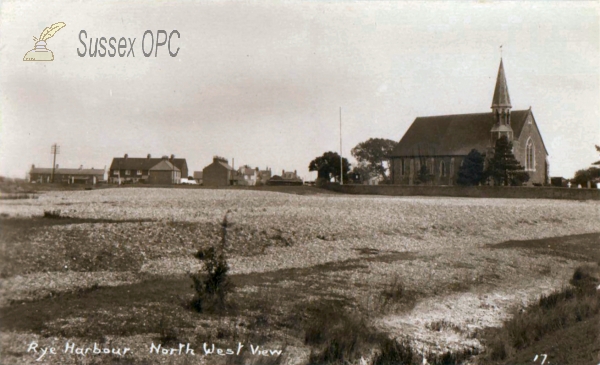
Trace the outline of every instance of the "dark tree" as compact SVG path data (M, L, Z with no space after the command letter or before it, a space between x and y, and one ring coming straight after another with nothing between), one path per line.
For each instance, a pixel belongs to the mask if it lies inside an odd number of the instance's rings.
M420 163L420 167L418 171L416 176L415 183L416 185L425 184L433 180L433 174L431 173L430 172L425 160L424 160Z
M333 177L336 181L340 181L340 156L338 153L329 151L311 161L309 165L309 171L318 171L318 179L325 179L328 181ZM343 177L346 181L348 178L347 174L350 169L350 164L346 158L343 158Z
M457 182L459 185L470 186L475 186L483 181L484 173L484 156L475 149L472 149L468 155L464 159L458 171L458 177Z
M366 141L360 143L354 147L351 151L352 156L359 162L363 162L366 163L368 168L374 173L378 174L381 178L386 179L388 174L386 174L390 164L389 157L393 151L397 144L397 142L388 139L376 138L371 138Z
M501 136L496 142L493 156L490 158L488 168L486 171L485 176L490 178L494 181L495 185L501 185L510 186L508 185L518 186L529 180L529 175L515 158L512 150L513 146L506 136Z
M360 162L352 168L348 175L350 180L355 183L362 183L369 180L371 178L376 175L367 164L363 162Z
M591 167L589 168L576 171L572 183L576 185L580 184L583 188L587 186L588 181L595 181L600 179L600 169L595 167Z

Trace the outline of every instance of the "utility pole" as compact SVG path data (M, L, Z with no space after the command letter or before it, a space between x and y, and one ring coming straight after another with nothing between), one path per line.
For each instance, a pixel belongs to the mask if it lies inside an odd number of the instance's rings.
M51 182L54 183L54 179L56 164L56 155L59 154L60 154L60 146L58 146L55 142L55 144L51 146L51 152L53 155L53 164L52 169Z
M343 185L343 166L342 147L342 109L340 106L340 185Z

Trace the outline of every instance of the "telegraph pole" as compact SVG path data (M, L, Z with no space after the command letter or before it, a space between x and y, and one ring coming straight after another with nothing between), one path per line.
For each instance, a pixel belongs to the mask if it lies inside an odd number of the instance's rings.
M55 142L55 144L51 146L51 152L53 155L53 164L52 169L51 182L54 183L54 179L56 164L56 155L59 154L60 154L60 146L58 146Z
M340 106L340 185L343 185L343 166L342 147L342 109Z

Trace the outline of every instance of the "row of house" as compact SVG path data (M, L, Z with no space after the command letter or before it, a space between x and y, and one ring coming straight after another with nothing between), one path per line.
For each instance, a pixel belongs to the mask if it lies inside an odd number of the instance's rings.
M61 168L57 164L55 169L49 168L40 168L32 165L28 175L28 182L47 183L53 182L72 184L95 184L101 182L106 181L107 174L105 168L101 169L84 169L82 165L78 168Z
M283 169L281 175L272 175L271 169L267 167L264 171L257 168L252 168L247 165L242 166L237 170L230 166L227 159L219 156L213 156L213 162L204 168L202 172L194 172L194 179L200 178L203 185L208 186L247 185L245 186L266 185L302 185L303 181L298 176L296 171L292 172L287 172Z
M191 177L189 173L186 158L177 158L173 155L154 158L149 154L144 158L130 157L126 154L122 157L114 157L108 170L104 169L84 169L81 165L79 169L61 168L57 165L54 169L50 168L37 168L33 164L27 176L29 182L48 183L52 182L74 184L96 184L102 182L116 184L135 184L140 183L160 185L165 185L187 183L201 184L207 186L217 186L240 185L252 186L257 185L302 185L302 180L298 177L296 172L287 172L283 170L281 176L272 174L270 167L263 170L245 165L236 170L231 166L226 158L215 156L212 163L207 166L201 171L194 171Z

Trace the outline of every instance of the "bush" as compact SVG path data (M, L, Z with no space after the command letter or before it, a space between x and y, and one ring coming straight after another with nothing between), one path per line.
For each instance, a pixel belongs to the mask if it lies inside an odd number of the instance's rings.
M61 211L59 210L52 210L50 211L44 211L44 215L43 216L44 218L53 219L60 219L64 217L61 217Z
M487 344L487 357L492 361L510 359L511 354L533 344L549 334L576 324L600 313L600 293L596 290L598 267L589 265L577 267L571 280L572 287L562 289L540 297L538 301L524 310L516 312L512 318L504 323L503 327L489 337Z
M351 313L344 309L340 301L333 302L321 302L311 305L307 308L308 320L304 326L305 336L305 344L314 345L319 349L310 353L309 364L343 364L355 362L360 356L360 352L365 344L373 343L376 335L368 327L364 319L357 314Z
M190 275L193 282L192 286L196 293L191 303L191 308L199 312L223 309L226 307L226 296L232 287L231 283L228 277L229 267L226 260L224 251L227 240L226 236L228 224L226 213L222 223L222 244L220 248L210 247L207 249L200 249L194 256L204 264L204 275L200 272Z
M574 287L581 289L590 289L594 290L599 281L598 274L599 268L591 265L584 265L576 268L574 273L570 282Z
M406 338L400 341L393 339L385 338L380 345L380 351L374 358L372 364L375 365L387 365L414 364L417 355L414 353L409 340Z

